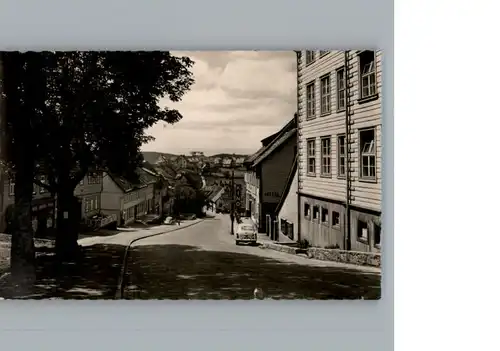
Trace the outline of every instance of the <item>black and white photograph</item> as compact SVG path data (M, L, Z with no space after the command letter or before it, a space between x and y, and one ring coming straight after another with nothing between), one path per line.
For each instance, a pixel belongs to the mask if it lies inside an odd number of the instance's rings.
M382 180L382 73L383 51L375 49L323 50L316 49L289 51L0 51L0 299L183 300L379 300L382 295L381 285L383 245Z

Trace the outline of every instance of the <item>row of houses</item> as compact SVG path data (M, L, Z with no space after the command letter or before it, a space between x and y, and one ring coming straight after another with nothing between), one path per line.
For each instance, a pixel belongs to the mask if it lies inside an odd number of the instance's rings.
M243 166L245 159L245 157L228 156L224 157L214 156L205 156L203 152L194 151L187 155L158 155L156 159L151 163L158 165L166 162L186 165L191 164L195 165L201 169L205 164L209 164L211 166L225 167L228 168L238 166Z
M171 200L168 195L169 186L171 178L166 174L162 174L152 166L137 167L138 180L131 182L123 177L107 172L95 172L87 174L75 188L74 195L78 200L80 211L80 221L82 225L95 229L112 225L121 226L126 226L148 215L156 216L168 212ZM42 236L49 233L55 227L57 211L57 198L41 186L34 185L32 204L32 221L34 232ZM4 232L7 227L7 219L14 203L14 181L4 176L3 197L0 222L0 232ZM44 182L45 178L41 176L39 181Z
M368 50L352 50L348 51L297 51L297 112L293 120L276 133L262 140L262 147L246 160L247 171L245 178L247 196L246 207L260 231L268 233L276 241L293 241L306 240L313 246L368 252L379 252L381 245L381 189L382 175L381 171L382 119L381 115L382 83L381 52Z

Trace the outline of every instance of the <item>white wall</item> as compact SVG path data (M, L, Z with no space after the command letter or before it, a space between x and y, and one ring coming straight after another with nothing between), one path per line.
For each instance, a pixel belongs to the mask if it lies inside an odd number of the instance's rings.
M123 192L114 182L108 174L104 173L103 178L103 183L101 199L101 208L104 213L107 213L106 210L111 211L120 211L121 207L121 203Z
M280 222L278 226L280 230L279 241L282 242L287 242L296 241L298 237L297 235L298 229L298 199L297 195L298 187L297 171L295 171L294 177L288 193L280 211L278 215ZM284 219L293 224L293 239L291 239L285 235L281 231L281 219Z

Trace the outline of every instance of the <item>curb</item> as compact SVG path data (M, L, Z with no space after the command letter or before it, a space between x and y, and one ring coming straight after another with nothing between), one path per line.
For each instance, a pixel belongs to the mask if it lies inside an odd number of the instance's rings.
M264 242L259 246L263 249L268 249L294 255L304 255L311 259L316 259L322 261L334 262L362 267L381 268L380 254L330 249L326 249L312 248L304 249L282 245L275 243L268 243Z
M128 256L131 248L134 243L140 240L150 238L156 236L167 234L183 229L193 226L200 223L204 221L204 219L198 219L194 221L194 222L182 227L180 227L164 232L149 234L138 238L134 238L134 239L130 241L125 250L122 265L115 295L115 299L123 299L124 291L124 284L123 286L127 266Z

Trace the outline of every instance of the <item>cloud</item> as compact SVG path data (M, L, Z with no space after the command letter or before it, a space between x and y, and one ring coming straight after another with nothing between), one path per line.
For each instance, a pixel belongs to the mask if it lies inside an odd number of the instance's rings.
M195 63L192 69L195 83L180 103L173 103L166 99L162 100L159 104L178 109L183 116L181 121L173 125L158 124L146 132L157 139L153 142L143 146L143 150L177 153L182 153L197 150L212 153L234 151L250 153L259 148L261 139L275 132L290 120L296 110L296 68L294 52L233 51L219 52L195 51L191 52L172 52L178 56L189 56Z

